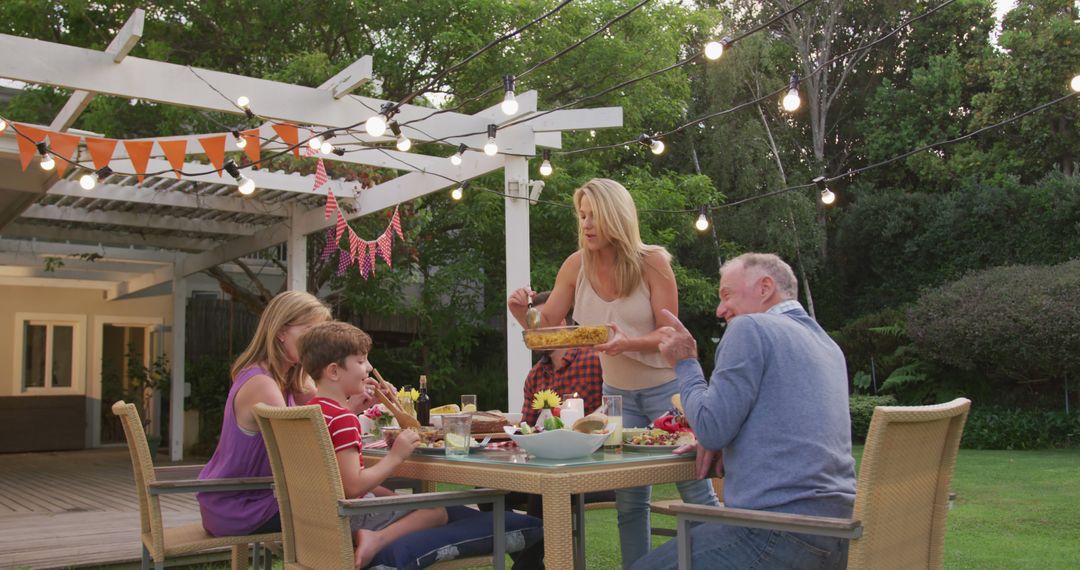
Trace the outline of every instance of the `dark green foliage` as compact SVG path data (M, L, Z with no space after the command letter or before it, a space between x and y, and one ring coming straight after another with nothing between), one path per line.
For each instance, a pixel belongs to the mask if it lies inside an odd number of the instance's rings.
M232 359L226 356L194 355L185 363L185 382L191 386L190 396L185 399L185 408L199 410L198 443L192 451L195 455L209 457L216 447L222 426L224 408L231 385L229 370Z
M1016 450L1073 447L1080 445L1080 413L1073 412L1068 414L1062 412L1039 410L1011 409L999 407L986 407L972 406L961 441L961 447L969 449L997 449Z
M861 442L866 439L875 406L893 406L898 404L895 397L889 395L881 396L873 396L852 394L849 399L849 405L851 420L851 434L853 442Z

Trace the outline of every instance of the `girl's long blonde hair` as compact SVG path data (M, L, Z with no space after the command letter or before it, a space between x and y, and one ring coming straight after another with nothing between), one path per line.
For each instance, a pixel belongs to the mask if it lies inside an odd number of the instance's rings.
M574 192L574 206L580 220L580 209L583 198L588 198L593 210L594 221L597 229L615 248L615 284L619 297L628 297L643 281L645 257L654 252L660 252L669 263L671 257L664 247L644 244L640 236L638 216L632 197L624 186L614 180L594 178ZM590 278L596 277L594 254L586 246L586 240L579 222L579 248L582 252L582 265Z
M261 315L255 334L247 347L234 362L229 373L234 379L242 369L264 363L281 390L287 394L300 394L303 390L301 365L288 362L283 348L276 335L287 326L324 322L331 319L331 313L328 307L310 293L299 291L286 291L275 296L268 304Z

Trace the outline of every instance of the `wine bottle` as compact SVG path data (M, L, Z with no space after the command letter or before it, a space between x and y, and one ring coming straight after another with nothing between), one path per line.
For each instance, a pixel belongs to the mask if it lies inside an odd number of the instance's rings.
M427 379L425 375L421 375L419 381L420 382L419 395L415 403L416 416L421 425L430 425L430 417L431 401L427 391Z

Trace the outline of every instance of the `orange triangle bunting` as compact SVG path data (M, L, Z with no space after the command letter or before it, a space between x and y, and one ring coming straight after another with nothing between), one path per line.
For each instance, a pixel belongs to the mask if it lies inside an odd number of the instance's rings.
M215 135L217 136L206 137L198 139L204 150L207 156L218 172L221 177L224 162L226 135Z
M288 123L274 123L272 126L275 131L281 138L283 143L291 147L295 157L300 158L298 126Z
M93 161L96 170L99 170L110 163L118 141L114 139L92 138L87 137L84 141Z
M259 129L244 130L241 134L243 138L247 143L244 149L245 154L253 164L252 169L257 168L261 151L260 147L261 141L259 135Z
M144 180L150 155L153 147L154 141L150 140L125 140L123 143L129 157L136 172L139 184Z
M181 140L161 141L159 139L158 143L167 159L174 170L178 179L180 179L186 156L186 151L187 139L179 139Z
M81 137L77 135L55 132L49 132L49 147L55 154L59 158L56 162L56 168L59 175L63 176L70 164L68 161L72 159L78 147Z
M14 127L17 132L15 136L17 140L22 170L26 170L31 160L37 152L35 143L43 141L47 133L46 131L22 124L14 124Z

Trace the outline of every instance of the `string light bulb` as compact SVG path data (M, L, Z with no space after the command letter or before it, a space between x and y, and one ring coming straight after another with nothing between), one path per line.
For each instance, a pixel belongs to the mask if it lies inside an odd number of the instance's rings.
M639 138L640 143L650 148L651 152L655 155L659 155L663 153L665 149L665 145L662 140L653 137L643 133Z
M8 124L6 120L2 118L0 118L0 133L4 132L7 128Z
M463 154L468 148L464 143L460 143L457 150L449 159L454 166L461 166L463 159Z
M700 232L708 230L709 226L709 222L706 215L707 210L705 206L702 206L699 211L699 215L694 224L695 228Z
M396 148L402 152L407 152L412 147L412 141L402 133L400 127L396 121L392 121L389 125L393 134L396 136Z
M704 54L707 59L712 60L716 60L720 58L725 50L732 42L732 38L726 36L718 40L709 41L704 47Z
M79 184L85 190L92 190L100 180L104 179L113 174L112 169L107 165L94 172L87 172L80 177Z
M36 147L40 156L40 166L42 170L49 171L53 170L55 167L55 161L51 155L45 142L37 142Z
M800 107L801 101L798 89L799 79L798 74L793 74L790 79L788 93L782 98L782 105L785 110L789 112L794 112Z
M371 116L365 123L365 128L368 134L374 137L380 137L384 135L386 131L388 122L396 112L394 103L388 102L382 105L378 114Z
M823 176L819 176L812 181L814 182L820 190L820 199L823 205L830 206L835 202L836 196L826 185L826 178Z
M484 146L482 151L488 156L493 156L497 154L499 149L496 139L497 127L495 124L489 124L487 128L488 140Z
M235 146L239 149L244 149L247 145L247 141L237 130L233 130L232 134L234 137L235 142Z
M501 105L501 109L505 115L514 115L520 109L514 93L515 83L515 77L512 75L505 75L503 78L505 93L504 99Z
M1080 92L1080 73L1072 78L1070 85L1071 89L1075 92ZM2 131L2 128L0 128L0 131Z
M333 131L327 130L307 140L309 148L316 151L320 151L323 143L333 136Z
M335 148L333 144L328 141L324 141L320 146L320 152L328 155L334 152Z
M463 198L463 194L468 182L466 181L459 186L454 188L451 192L450 197L455 201L459 201Z
M241 174L239 168L235 162L230 159L225 162L223 166L224 170L231 176L234 178L238 185L238 191L243 195L249 195L253 193L255 189L255 184L253 180Z
M254 114L250 108L250 100L247 96L243 96L238 97L236 101L236 105L243 111L248 118L254 118Z
M539 168L540 175L546 177L551 175L553 171L553 168L550 161L550 149L544 149L542 156L542 162Z

